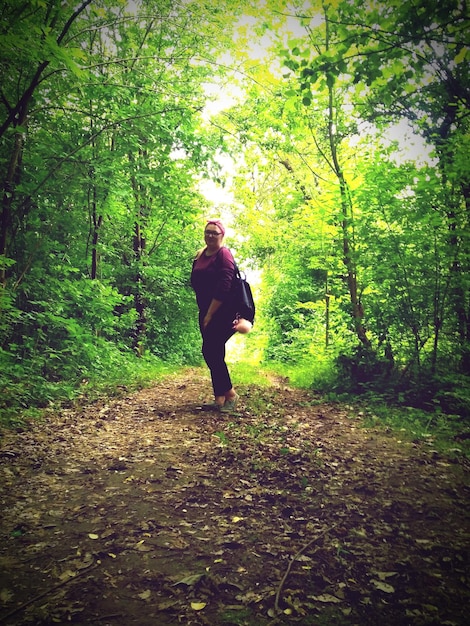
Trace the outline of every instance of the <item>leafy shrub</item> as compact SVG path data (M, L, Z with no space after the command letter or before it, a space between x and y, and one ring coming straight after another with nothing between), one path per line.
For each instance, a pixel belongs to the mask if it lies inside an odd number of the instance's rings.
M335 363L338 375L338 381L343 391L349 391L357 393L382 385L388 380L392 372L393 364L388 360L378 357L374 351L367 349L363 346L359 346L353 350L351 354L341 354L336 358Z

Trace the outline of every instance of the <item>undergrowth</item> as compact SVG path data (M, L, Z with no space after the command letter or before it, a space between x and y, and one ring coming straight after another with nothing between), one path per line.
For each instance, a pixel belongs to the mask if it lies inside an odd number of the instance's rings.
M363 389L361 393L349 391L344 380L340 382L332 367L327 367L323 364L303 362L298 365L278 363L270 363L265 368L258 368L257 372L263 372L263 376L274 374L285 379L293 387L309 389L321 395L321 401L339 403L349 406L354 413L361 418L364 427L374 426L392 430L404 438L417 442L439 453L458 458L465 457L470 458L470 425L469 421L470 399L470 380L465 377L449 380L442 376L429 392L430 384L426 388L426 393L416 386L412 393L400 393L393 389L373 390ZM418 399L425 397L427 402L419 403Z
M138 357L133 354L122 355L116 351L107 366L91 368L80 377L51 380L43 377L40 370L32 368L28 371L23 367L16 376L14 371L5 371L0 374L0 388L2 392L0 400L0 427L17 427L30 419L40 418L45 411L56 410L62 407L90 403L102 398L116 397L150 385L164 377L181 369L181 366L167 363L150 356Z
M377 426L389 429L408 439L426 446L435 452L458 458L464 456L470 459L470 441L468 424L465 419L458 415L444 413L440 411L426 411L418 408L406 406L390 406L379 400L368 400L364 399L356 403L356 407L363 416L364 427Z

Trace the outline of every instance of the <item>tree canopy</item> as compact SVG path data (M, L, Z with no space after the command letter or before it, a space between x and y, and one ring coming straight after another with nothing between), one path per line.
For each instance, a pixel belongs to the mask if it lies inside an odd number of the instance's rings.
M0 228L0 319L1 409L46 404L69 388L69 394L113 370L128 371L148 355L178 363L194 363L200 358L194 299L188 280L194 251L199 247L204 218L221 212L235 234L228 242L246 268L256 268L261 278L257 290L259 321L247 341L264 360L310 365L313 383L357 391L385 387L411 400L458 413L469 404L460 381L470 374L469 213L470 208L469 121L469 22L467 8L461 0L362 3L357 0L247 3L188 0L85 0L77 5L56 0L4 1L0 10L0 164L3 188ZM233 202L213 201L202 192L201 181L213 180L219 195L229 189ZM401 138L394 135L405 123L410 131ZM423 149L411 151L413 140Z

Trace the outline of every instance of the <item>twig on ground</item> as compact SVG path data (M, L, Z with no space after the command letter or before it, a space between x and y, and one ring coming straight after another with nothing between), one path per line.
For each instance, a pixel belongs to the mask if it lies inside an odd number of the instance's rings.
M293 557L289 563L285 573L278 587L275 599L274 609L276 614L280 613L279 612L279 604L281 592L294 563L311 545L317 541L322 537L328 532L335 528L339 524L334 524L334 525L325 529L318 535L313 539L302 547Z
M101 563L94 563L88 567L78 571L76 575L70 578L55 585L44 592L40 593L7 614L1 617L0 618L0 623L5 622L6 620L20 612L38 600L52 593L58 589L64 586L70 582L75 580L83 574L83 573L88 572L96 568Z

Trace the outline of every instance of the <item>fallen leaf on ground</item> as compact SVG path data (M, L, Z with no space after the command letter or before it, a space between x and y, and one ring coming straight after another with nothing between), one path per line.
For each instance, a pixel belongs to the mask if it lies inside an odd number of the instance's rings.
M324 603L340 603L343 601L337 597L330 594L320 594L322 595L314 596L309 596L316 601Z
M375 587L377 589L385 593L394 593L395 591L394 587L382 581L372 579L371 582Z

